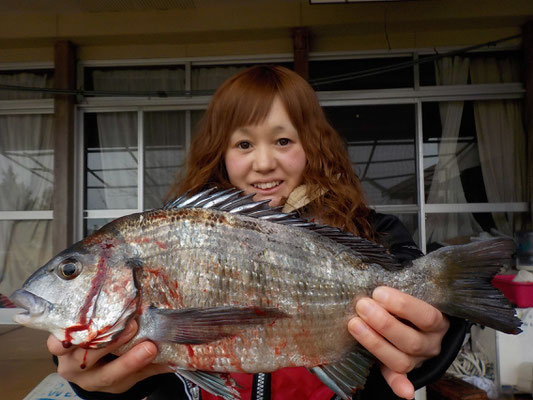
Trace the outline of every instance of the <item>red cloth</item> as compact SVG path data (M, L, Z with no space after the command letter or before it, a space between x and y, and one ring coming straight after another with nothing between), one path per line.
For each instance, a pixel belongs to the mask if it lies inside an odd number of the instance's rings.
M329 400L333 397L334 393L328 388L313 374L303 367L297 367L293 368L286 368L273 372L271 378L271 400ZM243 388L237 388L241 396L242 400L249 400L251 397L251 393L253 382L253 374L248 374L234 373L230 376ZM220 398L202 390L202 400L220 400Z

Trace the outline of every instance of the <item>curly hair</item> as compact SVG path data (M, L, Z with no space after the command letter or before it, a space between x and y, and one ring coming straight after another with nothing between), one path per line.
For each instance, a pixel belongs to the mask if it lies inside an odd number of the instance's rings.
M315 198L307 207L306 212L317 217L320 221L372 240L374 235L368 219L370 211L365 200L360 181L353 169L345 144L340 136L327 121L314 90L304 79L294 72L284 67L260 65L252 67L238 73L223 83L215 93L193 138L189 152L184 176L176 178L168 197L172 198L187 191L194 193L211 186L227 188L232 187L225 167L224 156L231 133L240 127L261 123L268 115L275 97L279 97L300 137L307 160L302 183L306 185L308 197ZM324 195L315 196L316 192Z

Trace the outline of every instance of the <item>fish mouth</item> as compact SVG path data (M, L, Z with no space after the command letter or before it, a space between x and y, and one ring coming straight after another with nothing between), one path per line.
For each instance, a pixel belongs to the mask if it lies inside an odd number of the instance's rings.
M23 289L19 289L12 294L9 298L16 306L25 309L26 311L16 315L13 317L16 322L23 324L27 323L30 320L40 316L51 309L52 304L46 300L38 296Z

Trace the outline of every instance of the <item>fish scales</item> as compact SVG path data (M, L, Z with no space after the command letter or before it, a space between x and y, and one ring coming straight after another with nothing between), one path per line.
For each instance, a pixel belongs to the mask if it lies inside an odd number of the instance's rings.
M335 251L328 243L320 244L296 238L283 226L267 223L260 224L255 220L240 216L217 217L214 211L200 210L169 212L165 219L159 212L154 219L156 224L148 224L150 216L137 220L123 220L124 228L117 226L127 241L134 244L141 259L144 254L150 255L143 262L143 271L161 270L155 280L152 273L142 274L150 279L146 284L150 289L142 299L145 306L168 307L213 307L227 304L250 306L273 306L292 315L301 315L301 317L276 321L273 325L246 330L237 338L222 339L224 343L198 345L161 344L158 362L173 360L176 365L191 368L213 367L213 360L220 359L220 370L227 370L227 360L243 359L242 363L232 363L233 372L264 372L266 364L272 370L311 362L316 365L333 358L340 358L348 346L352 345L350 337L343 327L351 314L346 314L355 296L354 286L343 279L333 255ZM153 288L161 284L176 288L176 294L161 300L161 293ZM309 265L317 265L317 260L309 260L308 254L323 254L320 270L314 270L310 280ZM138 339L131 342L124 351L146 335L141 329ZM151 240L138 240L140 232ZM176 361L176 354L182 354L181 358ZM265 249L265 241L269 241L269 247ZM167 283L161 276L169 277ZM324 247L318 252L316 246ZM343 292L342 287L350 288Z
M382 247L334 228L311 223L268 207L265 202L254 203L249 196L239 197L240 191L206 191L193 196L183 196L161 209L121 217L60 253L39 269L10 298L28 311L14 318L21 324L50 331L67 346L74 344L89 348L102 347L112 342L124 329L130 319L137 318L139 329L136 336L117 352L123 353L140 341L148 339L158 344L159 352L155 361L171 366L176 372L211 392L230 400L240 397L229 381L213 375L217 372L267 372L286 367L307 366L341 398L346 399L363 384L374 358L356 343L346 328L349 319L355 315L354 305L358 298L370 295L374 288L383 285L394 287L434 305L443 312L509 333L519 333L520 321L507 301L489 282L503 263L508 263L515 248L511 240L501 239L443 248L418 259L401 269Z

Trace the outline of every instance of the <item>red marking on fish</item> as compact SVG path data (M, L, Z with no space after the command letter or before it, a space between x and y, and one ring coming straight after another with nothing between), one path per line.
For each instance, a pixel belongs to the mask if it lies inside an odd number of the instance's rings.
M253 307L253 311L254 311L256 315L261 316L262 316L266 315L265 311L257 307Z
M235 348L236 342L235 344L236 337L233 337L226 341L226 344L225 349L229 357L230 364L234 367L235 371L240 372L246 372L243 370L242 363L240 357L236 354L235 353Z
M84 303L80 310L79 324L83 326L87 326L88 314L89 309L93 303L97 296L104 281L106 273L106 264L107 258L102 254L98 265L97 272L91 283L91 287L89 292L85 299Z
M164 269L150 268L144 268L145 275L143 279L143 286L148 287L165 287L168 289L168 293L160 292L161 298L159 300L162 304L169 308L173 308L176 304L181 307L183 307L183 300L182 295L179 290L179 286L178 282L169 276Z
M150 215L149 216L148 214L146 219L152 220L156 220L167 219L167 214L165 213L155 213Z
M86 348L84 355L82 363L80 366L81 369L85 369L86 367L86 363L88 350Z
M89 326L85 324L81 325L78 325L69 327L65 329L65 341L64 339L63 343L64 348L66 343L67 347L67 348L71 346L73 338L72 335L73 332L77 332L85 330L87 330Z
M156 241L155 243L162 249L165 250L167 249L167 247L165 243L160 241Z

